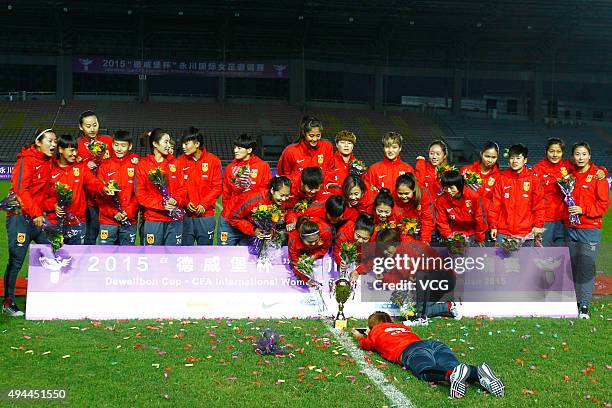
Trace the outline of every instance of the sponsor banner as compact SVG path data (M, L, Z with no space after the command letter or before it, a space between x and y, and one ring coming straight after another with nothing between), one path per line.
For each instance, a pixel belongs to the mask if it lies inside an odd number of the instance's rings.
M33 320L66 319L189 318L214 318L218 317L241 318L303 318L315 316L335 316L339 309L329 283L339 276L332 260L328 255L315 263L314 278L321 283L320 290L315 290L295 277L289 267L286 247L271 255L270 263L259 263L246 247L64 246L55 256L48 245L32 245L30 249L29 279L26 318ZM533 298L514 303L509 299L481 300L476 296L471 300L474 307L466 307L476 315L505 316L529 315L548 316L576 316L575 297L558 293L573 291L573 285L558 284L549 281L548 299ZM398 309L390 300L390 291L382 291L375 286L382 283L373 272L359 279L353 296L346 302L344 312L347 317L365 318L375 310L385 310L394 315L398 314ZM495 293L496 278L477 284ZM464 276L478 279L477 272L467 271ZM439 283L429 285L430 289L442 290ZM494 253L494 248L478 248L486 253ZM461 297L469 292L461 288ZM539 286L536 293L543 292ZM520 284L516 289L525 289ZM557 261L551 257L554 266Z
M82 56L73 58L72 69L76 73L111 74L136 75L190 75L258 78L283 79L289 78L288 67L287 63L275 63L251 61L247 62L225 62L213 60L200 61L186 60L182 61L172 60L115 58L95 56Z
M0 165L0 180L10 180L11 178L14 166L12 165Z

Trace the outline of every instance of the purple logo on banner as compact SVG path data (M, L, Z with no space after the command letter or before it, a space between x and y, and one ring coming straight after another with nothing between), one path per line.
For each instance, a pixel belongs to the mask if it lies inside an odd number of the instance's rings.
M12 165L0 165L0 180L10 180L11 178L14 166Z
M201 61L146 60L113 58L105 57L73 57L73 72L80 73L138 75L142 74L149 75L189 75L262 78L279 79L285 79L289 77L287 63L241 62Z

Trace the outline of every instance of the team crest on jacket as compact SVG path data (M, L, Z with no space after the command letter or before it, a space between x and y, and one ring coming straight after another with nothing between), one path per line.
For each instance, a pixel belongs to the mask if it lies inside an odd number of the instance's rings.
M128 176L130 177L134 177L135 169L133 168L128 168L127 171Z
M319 165L323 164L324 160L324 156L323 154L319 154L318 157L318 164L321 164Z
M16 238L18 243L22 244L25 243L26 237L26 233L18 233Z
M530 182L525 182L524 181L523 186L524 191L529 191L530 187Z
M203 162L202 165L202 172L208 172L209 166L208 162Z
M77 163L83 162L81 161L84 159L80 156L78 156L77 159Z
M155 238L154 234L147 234L146 236L146 240L147 244L151 245L154 244Z
M227 242L228 238L228 232L224 231L222 233L221 231L220 238L221 242Z
M589 183L592 181L593 177L593 175L588 175L586 179L586 182Z
M138 157L134 157L131 159L131 163L135 165L138 164L139 160Z
M79 177L80 175L80 169L77 167L73 167L73 176L75 177Z
M176 168L175 164L169 164L169 170L174 173L175 171L176 173Z
M491 177L490 177L487 183L489 186L493 186L495 182L495 178Z
M107 159L110 158L110 154L109 150L106 150L103 156L103 159Z
M472 204L471 200L466 200L465 203L467 208L469 208L473 205Z
M251 168L250 173L251 178L257 178L258 173L258 169L252 169Z
M108 230L102 229L100 231L100 239L105 240L108 238Z

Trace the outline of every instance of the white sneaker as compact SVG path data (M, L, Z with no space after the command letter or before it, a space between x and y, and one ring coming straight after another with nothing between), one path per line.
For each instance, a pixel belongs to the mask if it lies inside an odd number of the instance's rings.
M406 326L412 327L417 326L426 326L429 324L429 320L426 318L421 317L416 319L412 320L409 319L404 321L403 324Z
M3 314L4 314L11 317L19 317L24 316L24 312L19 309L16 304L12 304L7 306L3 306L2 310Z
M468 378L470 373L470 369L468 365L462 363L455 367L450 376L450 398L461 398L465 395L467 387L466 381Z
M477 367L478 373L479 381L483 388L496 397L500 397L504 396L504 390L505 386L499 377L495 374L491 368L487 363L483 362Z
M456 320L461 320L463 316L460 309L460 305L459 304L455 302L451 302L451 305L449 311L452 317Z

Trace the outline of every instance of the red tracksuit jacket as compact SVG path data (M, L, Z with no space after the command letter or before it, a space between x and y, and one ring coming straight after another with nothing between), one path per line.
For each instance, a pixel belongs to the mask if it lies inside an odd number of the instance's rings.
M378 191L382 188L388 188L392 194L395 190L395 184L398 177L406 173L414 173L414 168L409 164L402 162L399 156L392 161L385 157L382 161L371 165L363 178L363 180L377 191Z
M377 352L385 359L392 362L402 364L401 357L404 350L411 344L421 340L419 337L403 324L387 323L381 323L376 325L371 329L366 337L359 339L358 344L362 349Z
M533 167L533 171L537 174L542 184L545 213L544 222L561 221L568 218L569 215L564 200L564 196L557 183L557 179L563 176L574 172L575 166L568 160L562 160L555 165L546 159L542 159Z
M50 179L51 185L45 200L45 207L48 211L48 220L53 223L56 223L58 218L54 211L54 207L57 202L57 195L55 191L55 186L58 182L66 185L73 191L72 200L72 204L65 210L78 218L80 222L85 222L86 211L87 207L87 197L92 197L102 193L104 185L89 169L85 163L75 163L62 168L55 159L52 164L51 175Z
M438 200L436 206L436 215L437 229L446 239L455 233L462 233L468 236L475 235L476 242L484 242L487 225L482 199L479 194L466 186L460 199L454 199L446 192L441 195Z
M576 225L570 225L569 220L569 214L566 206L566 214L564 219L564 223L568 228L587 229L601 229L602 225L602 218L609 208L609 187L606 179L596 180L594 175L599 169L591 163L591 167L585 173L574 172L573 174L577 180L572 195L577 205L582 208L583 214L579 216L581 223Z
M22 212L33 219L44 215L44 206L41 197L46 197L51 184L49 181L51 173L51 157L47 156L34 147L24 147L21 152L17 154L17 160L12 174L11 185L11 189L17 196L21 203ZM6 214L9 216L16 214Z
M325 175L333 169L334 163L333 155L334 155L332 144L328 141L321 139L315 148L310 147L303 139L297 143L291 144L285 148L278 162L278 174L288 176L299 175L304 168L317 166L322 168Z
M118 198L122 208L126 213L132 225L136 223L139 207L135 192L136 190L136 169L139 162L139 156L133 153L127 155L120 159L116 157L111 158L102 162L98 170L97 175L105 184L112 180L117 182L121 191L114 193ZM104 194L98 196L99 210L99 218L100 224L114 225L118 226L121 224L113 218L119 211L115 201L113 198Z
M354 236L355 228L355 221L349 220L339 229L334 243L333 252L334 259L337 265L340 265L341 261L341 255L340 257L342 243L350 243L355 244ZM369 267L371 263L370 261L364 269L363 261L364 262L362 249L361 245L356 245L359 254L359 258L356 271L359 274L367 273L371 268ZM374 242L374 236L372 236L369 242Z
M310 280L309 278L297 270L295 266L301 255L306 254L310 256L314 256L315 260L322 257L328 253L332 243L332 234L331 227L321 219L312 219L319 225L319 241L315 246L311 247L304 245L297 229L292 230L289 234L288 243L288 253L291 266L296 276L306 282Z
M441 186L436 167L424 159L417 159L415 164L416 170L416 177L419 185L423 186L427 188L431 194L432 199L435 204L441 192Z
M480 161L477 161L472 164L462 167L461 172L464 176L467 171L472 171L479 174L483 181L483 185L479 188L478 193L482 198L484 208L488 224L490 206L492 202L495 183L499 178L501 174L499 167L495 166L485 174L481 172L480 165Z
M349 165L350 161L357 159L352 153L349 158L349 162L345 162L342 155L338 150L334 155L333 165L333 169L326 175L325 185L335 184L341 187L344 181L349 174Z
M233 201L234 206L228 210L228 222L243 233L253 237L256 226L253 221L252 212L253 209L260 205L272 205L274 204L269 197L269 192L261 190L259 191L252 191L248 192L238 200Z
M371 241L374 242L378 233L388 226L395 229L400 222L401 218L397 209L394 207L391 214L386 221L383 222L376 213L375 208L372 209L372 213L374 217L374 222L375 226L374 230L372 234Z
M182 177L182 183L186 191L185 205L190 202L195 206L201 205L205 208L205 212L199 217L207 217L214 216L216 206L216 202L222 192L222 185L221 162L217 156L203 149L199 160L195 160L193 156L182 155L176 161L177 171L180 170ZM189 215L194 216L188 212Z
M366 183L366 188L361 198L355 206L350 206L347 199L347 210L349 209L353 210L350 213L353 217L350 218L355 221L359 213L363 213L372 214L375 194Z
M233 160L225 169L223 179L223 189L222 196L223 210L222 214L225 219L228 219L230 211L233 207L232 201L238 196L240 201L245 195L252 191L267 190L268 185L271 178L271 172L268 164L255 155L251 155L250 160ZM242 166L247 166L250 172L250 179L251 186L244 190L239 189L232 180L236 175Z
M416 207L411 203L404 205L397 195L395 195L395 205L394 209L397 213L400 221L404 218L414 218L418 220L420 224L420 230L421 242L430 242L435 225L435 217L434 219L435 208L428 189L426 188L421 188L422 191L420 204ZM402 240L412 241L411 238L402 234Z
M157 222L170 222L174 220L168 215L168 211L163 207L163 196L159 189L149 180L148 175L149 171L154 169L160 167L167 177L168 192L170 196L175 199L180 207L184 207L187 203L187 192L183 184L183 173L173 156L169 155L161 162L157 162L154 155L151 154L141 159L136 169L137 181L137 190L136 194L138 202L143 208L144 221Z
M504 171L495 186L493 202L490 211L490 219L489 224L492 229L497 229L499 233L514 236L524 237L531 232L534 227L543 228L545 212L543 201L543 192L539 178L531 169L525 167L519 174L509 169Z
M290 178L292 182L291 185L291 194L289 199L286 203L287 208L291 208L297 203L302 200L306 200L304 193L300 190L301 184L301 174L298 174L291 177ZM332 195L342 195L342 191L339 186L331 184L327 189L324 184L322 184L320 190L315 194L314 198L308 200L314 202L324 202Z

